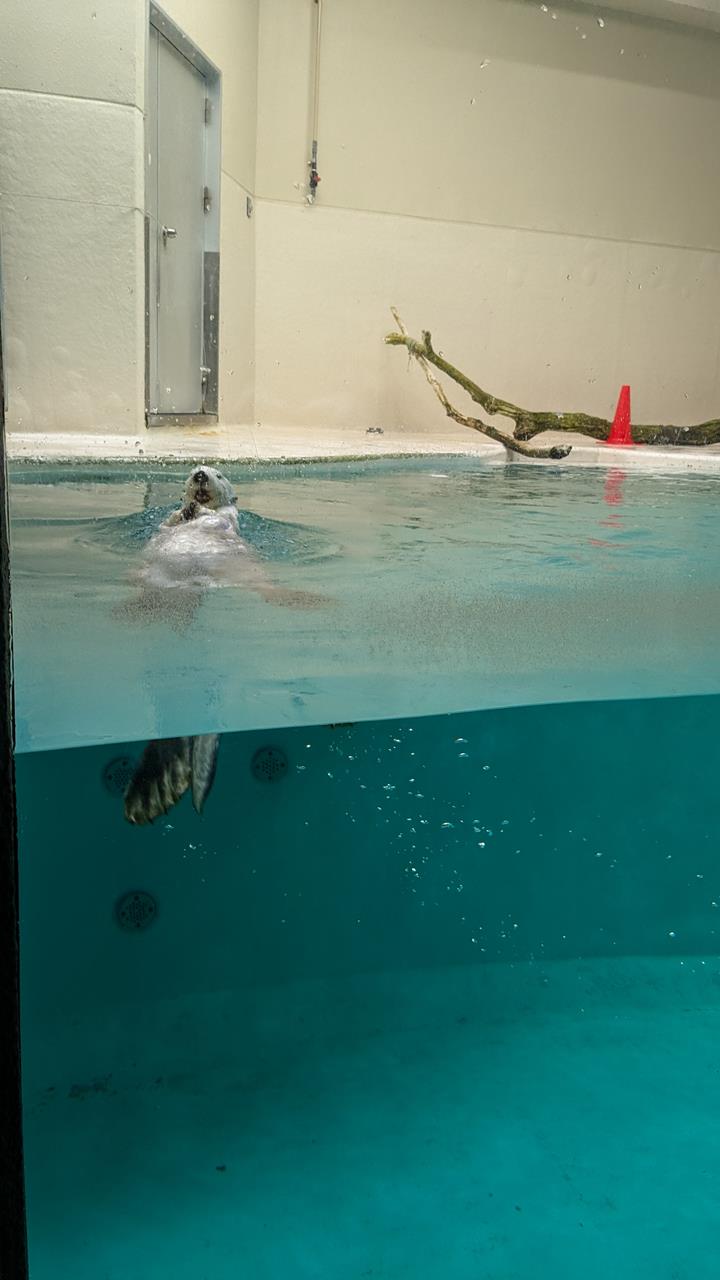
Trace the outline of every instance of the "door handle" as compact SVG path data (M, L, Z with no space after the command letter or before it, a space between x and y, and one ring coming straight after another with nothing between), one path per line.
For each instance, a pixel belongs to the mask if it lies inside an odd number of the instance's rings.
M176 229L168 226L162 226L162 233L163 241L164 245L167 245L167 240L170 238L176 238L178 233Z

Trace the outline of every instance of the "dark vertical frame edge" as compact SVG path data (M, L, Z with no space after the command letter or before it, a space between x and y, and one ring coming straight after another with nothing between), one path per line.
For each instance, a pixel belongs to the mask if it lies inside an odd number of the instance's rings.
M11 614L8 481L5 428L5 387L3 371L2 317L2 281L0 276L0 743L0 1135L0 1277L4 1280L28 1280L28 1266L22 1126L20 1036L18 865L14 753L14 710L12 676L12 627Z

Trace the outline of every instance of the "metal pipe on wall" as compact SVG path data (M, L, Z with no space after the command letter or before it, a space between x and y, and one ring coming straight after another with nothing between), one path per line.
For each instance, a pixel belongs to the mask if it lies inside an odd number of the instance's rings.
M314 65L313 100L311 138L311 157L309 161L310 174L309 179L309 192L307 198L309 204L314 203L318 184L321 180L317 168L320 73L321 42L322 30L322 6L323 0L314 0L316 11L315 50Z

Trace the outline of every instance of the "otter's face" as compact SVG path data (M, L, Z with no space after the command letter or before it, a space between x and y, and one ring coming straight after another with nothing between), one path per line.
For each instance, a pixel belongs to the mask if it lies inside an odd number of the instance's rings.
M219 472L212 467L200 466L193 471L188 478L185 488L185 495L187 502L194 502L214 510L231 505L234 501L233 491L229 481Z

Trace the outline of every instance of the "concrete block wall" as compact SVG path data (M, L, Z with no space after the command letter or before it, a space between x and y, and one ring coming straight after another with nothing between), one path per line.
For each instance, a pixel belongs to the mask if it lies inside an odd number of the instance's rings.
M66 0L57 5L4 0L0 48L0 229L4 291L3 300L10 430L32 431L136 432L144 419L143 125L145 18L142 0Z
M144 88L148 14L146 0L69 0L61 5L8 1L3 10L3 37L0 47L0 236L2 247L9 432L95 434L139 437L145 431L144 164ZM223 149L221 203L221 417L231 423L252 421L254 399L254 223L246 215L246 196L254 191L258 0L168 0L166 10L223 72Z

